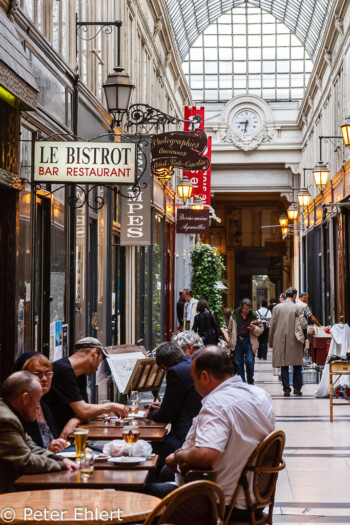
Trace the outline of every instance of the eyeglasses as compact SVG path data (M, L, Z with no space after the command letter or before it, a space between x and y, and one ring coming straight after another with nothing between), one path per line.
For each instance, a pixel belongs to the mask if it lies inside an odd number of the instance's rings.
M48 379L52 378L53 374L53 371L48 371L44 372L40 371L34 371L33 374L39 378L40 379L41 379L45 376Z

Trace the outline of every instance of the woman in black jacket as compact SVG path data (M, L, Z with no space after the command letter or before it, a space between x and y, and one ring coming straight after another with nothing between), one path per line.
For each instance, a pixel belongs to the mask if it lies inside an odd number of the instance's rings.
M215 345L221 344L224 340L224 338L220 328L214 312L209 310L209 306L206 300L200 299L197 305L197 312L200 312L195 316L194 323L192 329L194 332L198 332L201 337L203 341L204 345L214 344Z

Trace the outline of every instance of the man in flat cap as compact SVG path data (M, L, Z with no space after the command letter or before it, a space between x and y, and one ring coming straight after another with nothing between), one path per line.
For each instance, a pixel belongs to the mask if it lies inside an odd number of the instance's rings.
M106 355L105 350L101 342L95 338L91 337L86 337L79 340L75 345L75 351L73 355L69 357L64 357L58 360L53 363L53 376L51 389L45 396L45 402L50 408L53 415L58 432L62 431L68 421L73 418L78 418L77 425L81 421L96 417L109 411L122 416L126 416L128 412L127 408L123 405L111 402L110 404L89 404L86 387L87 385L87 376L96 372L101 362ZM67 435L61 435L65 440Z

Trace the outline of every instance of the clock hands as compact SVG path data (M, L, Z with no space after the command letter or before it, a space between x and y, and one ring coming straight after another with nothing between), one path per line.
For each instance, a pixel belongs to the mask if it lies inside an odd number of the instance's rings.
M245 125L244 129L244 133L246 133L247 128L249 121L250 120L245 120L247 121L241 121L240 124L244 124Z

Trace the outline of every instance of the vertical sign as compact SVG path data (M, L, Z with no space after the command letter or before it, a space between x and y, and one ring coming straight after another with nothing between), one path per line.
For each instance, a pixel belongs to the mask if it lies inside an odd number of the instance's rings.
M206 171L197 170L193 171L185 171L184 174L189 178L193 185L192 195L194 199L199 198L204 204L211 205L211 153L212 137L208 137L208 143L207 150L204 150L202 154L210 159L210 168ZM184 120L191 120L196 115L200 115L201 119L201 124L195 126L204 131L205 119L205 109L202 105L200 108L185 106L184 115ZM190 124L185 124L184 127L185 131L190 130Z
M121 193L126 196L121 198L121 224L120 245L125 246L147 246L151 245L151 207L150 205L153 201L153 180L151 174L150 164L151 138L147 135L143 135L137 150L137 176L138 178L143 174L139 182L142 189L139 195L135 198L132 190L132 186L124 186Z

